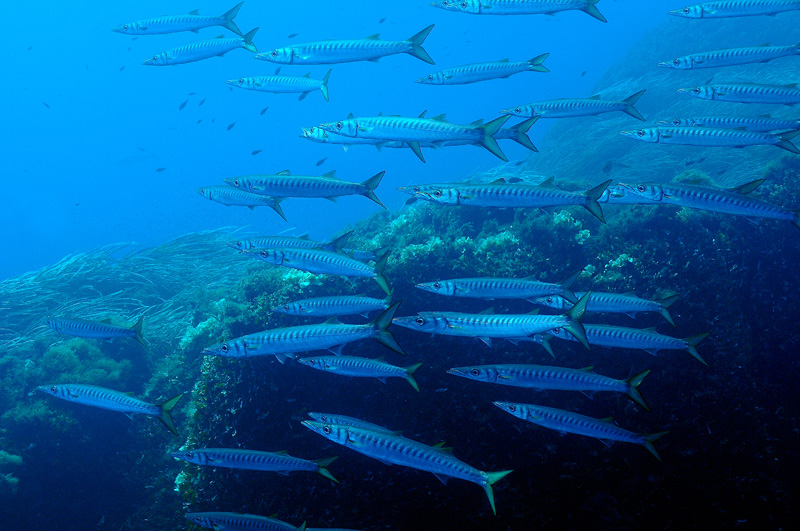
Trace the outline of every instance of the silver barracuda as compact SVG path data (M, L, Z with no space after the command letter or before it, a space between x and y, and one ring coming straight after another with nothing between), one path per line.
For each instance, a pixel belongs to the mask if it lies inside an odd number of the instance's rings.
M252 257L268 263L318 274L340 275L348 278L359 277L373 278L387 296L392 294L383 273L390 251L386 250L372 267L362 262L343 254L315 249L272 248L274 249L250 249L242 252Z
M306 531L306 526L305 522L299 526L295 526L274 518L242 513L220 512L200 512L196 513L187 513L185 516L189 521L200 526L218 531Z
M757 117L725 116L713 116L682 118L678 118L671 120L659 121L657 125L666 125L678 127L702 127L721 128L742 129L755 132L770 132L792 130L800 129L800 120L794 120L773 118L769 114Z
M429 446L401 436L388 433L362 429L351 426L324 423L313 421L302 421L304 426L332 441L387 464L395 464L433 473L444 483L451 478L461 479L475 483L483 488L493 511L496 514L492 485L510 473L511 470L496 472L487 472L479 470L457 459L446 449Z
M226 80L226 83L232 86L254 91L276 93L300 93L299 100L301 101L311 92L320 90L325 100L329 101L328 81L332 70L328 70L324 77L320 80L310 78L310 73L303 76L287 76L283 75L244 77L237 79Z
M35 389L41 392L66 401L89 406L123 413L129 416L140 414L157 417L174 435L178 435L170 413L184 394L178 395L161 404L152 404L133 397L129 394L110 389L91 385L75 384L56 384L40 386Z
M644 93L644 89L620 101L601 100L599 95L595 95L589 98L575 98L548 100L510 108L500 111L501 114L522 117L528 117L539 116L543 118L562 118L592 116L610 112L623 112L641 121L645 121L644 117L635 109L634 105Z
M385 362L382 358L374 359L350 356L317 356L298 359L298 363L329 373L353 377L367 377L376 378L386 384L386 378L395 377L404 378L418 392L419 388L412 374L423 364L419 363L406 367L399 367Z
M800 54L800 44L781 46L764 45L752 47L726 49L692 54L676 58L671 61L658 63L658 67L684 70L722 67L735 65L765 62L782 57Z
M338 414L314 412L308 412L308 415L314 420L324 424L334 424L354 427L369 430L394 434L400 434L400 432L391 430L382 426L353 417Z
M755 222L760 219L774 219L788 221L800 229L800 210L790 210L753 198L747 195L764 182L763 178L734 188L728 189L709 186L673 183L655 183L621 184L622 193L639 200L641 204L666 204L689 208L745 217Z
M550 72L542 63L550 54L546 53L526 61L512 62L507 59L494 62L476 63L443 70L417 79L415 83L439 85L469 84L493 79L506 78L521 72Z
M278 328L251 334L209 347L203 350L203 354L239 358L267 355L275 355L282 363L288 358L293 358L295 353L319 350L329 350L339 356L345 344L364 339L373 339L400 354L406 355L387 328L392 324L392 319L400 303L399 300L370 323L356 325L339 323L333 319L321 324L307 325Z
M443 146L450 142L455 142L482 146L500 159L507 161L506 157L493 137L509 117L501 117L485 124L478 122L467 125L454 124L446 121L446 117L442 115L432 118L424 118L424 112L418 117L384 116L357 118L351 116L344 120L319 125L323 130L347 137L368 139L380 141L403 141L425 163L420 147L420 143L431 143Z
M582 206L601 221L605 223L601 207L597 201L613 180L609 180L583 193L562 190L553 185L553 177L538 185L533 185L510 183L502 178L489 183L471 184L447 184L440 188L428 188L415 192L412 187L400 187L399 190L424 200L441 204L505 208L540 208L545 209L566 206Z
M133 326L129 327L118 326L111 324L110 318L100 321L96 321L74 318L51 318L47 320L46 325L54 331L71 336L104 340L111 340L119 338L132 338L147 348L147 345L142 334L143 315L137 321Z
M489 346L492 342L492 338L500 338L518 341L537 334L549 333L555 329L564 329L589 349L581 320L588 300L587 294L565 314L558 316L548 316L528 314L494 314L490 313L474 314L455 312L421 312L416 315L395 318L392 322L403 327L422 332L436 334L478 338Z
M296 316L327 317L346 315L361 315L366 317L369 312L377 310L385 310L391 303L391 296L381 299L373 298L361 295L346 295L342 296L329 296L297 300L272 308L273 312Z
M256 54L257 50L252 40L259 28L255 28L242 37L232 38L225 38L221 36L214 39L193 42L169 49L143 61L144 65L164 66L188 63L223 55L238 48L243 48Z
M340 63L360 61L376 61L385 56L405 53L413 56L429 64L434 64L433 60L424 49L422 45L434 26L430 25L418 33L403 41L393 41L381 40L379 34L372 35L364 39L348 40L331 40L301 44L275 49L270 52L255 55L257 59L283 64L307 65Z
M289 170L284 170L276 174L258 175L250 175L223 179L225 183L233 187L248 192L273 197L334 198L347 195L363 195L380 206L385 208L374 192L386 172L380 172L361 183L344 181L335 178L335 170L319 176L292 175Z
M281 248L319 249L334 252L342 252L360 261L367 261L376 259L375 251L371 251L349 248L345 246L353 231L348 232L328 242L322 242L311 240L307 236L295 237L272 236L243 239L229 242L228 246L241 251L252 249Z
M603 22L607 22L606 18L600 13L596 6L599 0L437 0L430 5L437 8L471 14L488 15L503 15L552 14L563 11L576 10L582 11Z
M641 329L622 327L609 325L583 324L588 343L593 346L634 349L643 350L654 356L661 350L684 350L697 360L707 366L708 365L695 348L697 344L707 337L708 333L700 334L685 338L676 338L660 334L651 328ZM562 328L554 328L547 333L556 338L574 341L574 337Z
M701 3L670 11L670 15L688 18L720 18L765 15L774 15L781 12L800 9L800 0L720 0Z
M795 105L800 104L800 89L796 83L785 85L774 85L749 83L719 84L712 84L678 89L678 92L682 92L701 99L742 103L755 103L772 104Z
M172 457L198 465L242 470L271 471L282 473L297 471L304 471L315 472L335 482L339 483L327 469L330 464L336 457L327 458L316 460L308 460L291 456L284 452L270 452L242 449L216 448L203 448L186 450L171 453Z
M246 192L236 188L228 186L207 186L196 189L197 193L210 200L228 206L244 206L252 210L258 206L266 206L272 209L286 221L287 220L280 205L281 198L274 198L263 195Z
M111 30L116 32L134 35L147 35L171 33L189 31L196 32L200 29L216 26L222 26L240 36L244 35L233 21L244 2L241 2L222 15L216 16L198 15L198 9L182 15L170 15L141 20L119 25Z
M508 364L469 366L452 368L446 371L450 374L478 381L516 387L536 389L590 392L613 392L624 393L648 412L649 408L637 388L651 370L646 370L624 381L597 374L591 371L591 367L579 370L552 366Z
M658 301L653 301L641 298L631 294L608 293L592 291L587 303L586 312L623 313L635 319L636 313L651 312L659 313L671 325L676 326L670 314L668 308L680 297L676 295L668 296ZM563 311L568 310L574 304L569 300L556 294L530 299L532 303ZM587 292L575 292L574 296L579 298L584 296Z
M519 418L533 423L543 427L561 432L577 434L595 438L605 441L615 441L632 443L642 445L655 457L661 462L661 459L652 443L669 432L661 432L645 435L637 434L619 427L604 419L597 419L564 410L529 404L506 402L494 402L495 406Z
M493 278L489 277L477 278L465 278L441 280L416 284L417 288L441 295L485 299L523 299L535 302L540 297L557 295L575 303L580 298L569 289L584 270L578 270L559 283L549 283L538 281L530 277L521 279L509 278Z
M750 146L772 145L793 153L800 154L800 149L789 140L800 135L800 131L791 131L775 134L749 131L745 130L702 127L657 127L620 132L621 135L644 142L654 143L711 147L733 147L738 148Z

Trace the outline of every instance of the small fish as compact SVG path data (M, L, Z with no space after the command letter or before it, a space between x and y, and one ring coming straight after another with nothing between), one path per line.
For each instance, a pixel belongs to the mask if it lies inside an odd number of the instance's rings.
M187 513L185 516L189 521L202 527L209 528L216 531L227 530L233 531L240 530L281 531L306 531L306 526L305 522L298 527L273 518L243 513L215 512L201 512L197 513Z
M47 320L47 326L57 332L77 337L89 338L105 340L111 340L119 338L132 338L147 348L147 345L142 335L142 331L143 315L137 321L131 328L111 324L111 320L107 319L100 321L95 321L73 318L52 318Z
M374 192L379 185L385 173L382 171L360 183L340 180L335 178L335 170L319 176L292 175L288 169L273 175L251 175L223 179L226 184L248 192L277 197L334 198L349 195L363 195L385 209L385 207Z
M528 71L537 72L550 72L542 63L551 54L545 53L527 61L517 62L511 62L507 59L494 62L470 64L445 70L417 79L415 83L442 85L469 84L489 80L509 77L515 74Z
M575 98L548 100L502 110L500 114L524 117L539 116L543 118L558 118L591 116L618 111L623 112L641 121L647 120L633 107L646 90L642 90L620 101L606 100L601 100L599 95L595 95L589 98Z
M671 61L658 63L658 67L684 70L710 68L765 62L782 57L800 54L800 44L785 46L773 46L766 44L759 46L743 48L726 49L694 54L676 58Z
M268 206L281 216L285 221L287 220L280 206L280 202L282 198L275 198L243 191L233 187L225 186L210 186L206 187L200 187L196 191L205 198L222 204L228 206L246 206L252 210L257 206Z
M290 456L285 452L270 452L241 449L216 448L184 450L172 453L172 457L198 465L244 470L269 471L284 473L295 471L307 471L316 472L338 484L340 482L326 469L336 457L321 459L313 461Z
M571 291L571 286L583 271L582 269L573 273L561 282L557 283L547 283L538 281L530 277L521 279L511 278L494 278L490 277L478 278L462 278L427 282L416 284L417 288L430 292L448 296L488 299L524 299L534 302L540 297L558 295L573 303L577 302L579 297Z
M298 36L300 34L298 33L292 33L287 36L287 38L294 38Z
M270 311L294 316L329 317L347 315L361 315L366 317L369 312L379 310L383 311L388 308L391 302L390 295L383 299L372 298L361 295L340 295L296 300L276 307Z
M327 157L321 159L316 162L315 166L319 167L320 166L327 160Z
M797 83L785 85L776 85L744 83L736 84L712 84L678 89L678 92L682 92L701 99L742 103L757 103L794 105L800 104L800 88Z
M668 308L680 297L677 295L670 295L658 301L653 301L640 298L632 294L604 293L605 292L592 291L586 307L586 312L622 313L634 318L639 312L658 312L671 326L676 326L670 314ZM529 300L533 303L562 311L568 310L574 304L562 296L550 295ZM586 292L575 292L574 296L579 298L584 296Z
M125 69L125 65L124 65L120 67L119 70L119 71L123 71Z
M227 126L226 130L229 131L235 126L236 122L233 122Z
M143 61L144 65L164 66L188 63L223 55L232 50L242 48L257 54L257 49L251 41L259 28L255 28L242 37L232 38L224 38L220 36L214 39L193 42L169 49Z
M600 0L437 0L430 5L441 9L479 15L513 15L544 14L551 15L557 12L572 10L580 10L603 22L607 22L606 18L601 14L595 5Z
M714 147L733 147L737 148L760 145L773 145L796 154L800 154L800 149L789 140L800 135L800 130L774 134L735 129L720 129L704 127L672 127L668 126L642 129L631 131L622 131L621 135L637 140L654 143Z
M199 29L216 26L222 26L239 36L243 35L233 20L244 2L241 2L225 13L218 16L207 16L199 15L197 10L192 11L188 14L182 15L169 15L123 24L112 29L112 31L136 35L145 35L162 34L189 31L197 33Z
M423 364L419 363L406 367L399 367L385 362L382 358L374 359L350 356L317 356L298 359L297 362L315 369L335 374L353 377L371 377L376 378L385 383L387 378L392 377L405 378L414 389L419 392L419 388L412 374Z
M186 106L187 105L189 100L188 99L186 100L180 104L179 109L179 110L183 110Z
M196 123L196 124L200 124L203 120L202 119L198 119Z
M264 108L260 111L260 115L264 115L268 109L270 107L266 107Z
M781 12L800 9L800 1L796 0L719 0L694 5L675 10L669 12L670 15L688 18L721 18L766 15L774 15Z
M46 108L50 109L51 108L49 104L45 102L43 102L43 104Z
M263 76L251 77L227 80L226 83L229 85L255 91L275 93L300 93L299 100L303 100L309 92L320 90L326 101L329 101L329 96L327 84L332 70L328 70L323 79L319 80L310 78L310 73L303 76Z
M203 98L198 104L198 106L202 106L205 103L206 99L207 98Z
M164 171L167 169L163 167L159 167L158 169L157 167L155 171L159 173Z
M256 155L262 152L262 150L258 149L253 151L252 150L251 155Z

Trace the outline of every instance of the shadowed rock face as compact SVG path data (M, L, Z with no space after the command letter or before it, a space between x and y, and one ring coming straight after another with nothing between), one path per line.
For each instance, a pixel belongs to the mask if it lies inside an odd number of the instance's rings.
M604 99L622 99L642 89L648 90L635 106L648 120L642 122L622 113L611 113L595 118L560 119L537 145L541 153L532 154L520 168L567 179L650 181L663 182L688 169L696 169L708 174L719 185L732 185L760 177L765 164L788 153L774 146L762 146L743 148L708 148L644 143L618 135L620 131L656 126L657 121L694 115L755 116L768 114L778 118L800 118L800 109L783 105L755 105L701 100L676 91L680 88L705 84L710 81L721 83L747 82L777 84L800 83L800 56L784 57L771 62L728 67L692 70L676 70L657 67L659 62L694 53L764 44L783 45L796 44L797 36L790 30L800 24L800 13L790 13L775 17L752 17L724 20L694 20L665 17L665 22L633 45L628 55L603 75L595 91ZM587 97L591 95L565 93L563 97Z

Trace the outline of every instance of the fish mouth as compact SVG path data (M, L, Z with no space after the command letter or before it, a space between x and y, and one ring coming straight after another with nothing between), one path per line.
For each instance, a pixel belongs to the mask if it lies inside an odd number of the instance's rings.
M231 85L238 85L238 80L232 79L230 80L226 80L226 82L224 83Z
M693 88L681 88L677 89L677 92L689 92L693 90Z
M659 67L664 68L673 68L673 66L671 62L659 62L658 65Z
M619 133L620 135L628 137L634 137L635 133L631 131L623 131Z

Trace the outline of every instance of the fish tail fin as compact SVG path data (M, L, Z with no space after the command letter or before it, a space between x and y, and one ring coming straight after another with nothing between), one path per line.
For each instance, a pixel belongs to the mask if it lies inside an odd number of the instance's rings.
M532 71L543 72L550 72L550 70L542 64L547 57L551 54L545 53L528 60L528 70Z
M326 244L321 247L324 250L332 252L340 252L342 248L346 245L351 236L353 231L351 230L335 238Z
M147 349L147 345L142 334L143 316L141 316L133 326L132 329L135 334L134 339L141 344Z
M581 269L574 272L567 277L562 281L558 284L562 287L562 291L560 294L563 298L569 302L574 304L578 302L578 299L574 293L571 288L572 285L583 272L585 269Z
M800 149L793 143L789 140L800 134L800 129L795 131L791 131L784 133L778 135L780 139L776 145L781 148L796 154L800 154Z
M280 204L281 199L276 199L273 204L268 205L285 221L289 221L288 220L285 215Z
M513 471L511 470L504 470L506 471L492 472L486 472L486 484L484 485L484 489L494 514L496 515L496 510L494 496L492 488L492 485L502 479Z
M598 0L589 0L588 4L581 10L604 23L608 21L599 11L595 5L600 1Z
M646 370L633 376L627 380L628 388L627 392L628 396L643 408L648 411L650 411L650 409L644 400L641 394L637 389L644 379L651 371L650 370Z
M393 317L401 301L398 301L391 306L377 317L373 323L376 333L375 339L381 344L402 355L407 355L396 341L392 334L387 330L389 325L391 325Z
M363 195L379 205L380 206L385 209L386 208L378 198L374 192L374 191L380 183L382 179L385 174L385 170L380 172L361 183L365 190L362 195Z
M583 316L589 299L591 295L591 292L586 292L581 299L565 314L568 318L568 324L563 327L566 331L572 335L584 346L590 351L590 347L585 330L580 320Z
M324 458L312 461L318 466L317 472L321 475L329 479L335 483L340 483L327 469L331 462L338 458L334 456L332 457Z
M639 99L644 93L646 90L644 89L636 93L621 101L627 106L623 110L624 112L641 121L647 121L639 112L634 106Z
M483 138L479 143L490 152L502 160L507 162L507 158L500 148L497 142L493 137L502 126L510 118L510 114L499 118L495 119L484 125L479 127L483 132Z
M242 47L256 54L258 51L256 47L252 42L253 37L260 28L256 27L242 37L246 43Z
M234 20L244 2L241 2L235 6L221 16L224 20L223 26L234 33L240 36L243 36L242 32L235 23Z
M605 222L601 207L598 200L613 180L608 180L585 192L586 200L583 206L603 223Z
M665 320L673 326L676 326L667 308L672 305L680 296L676 294L664 298L659 301L660 307L659 312Z
M650 453L660 461L662 461L660 457L652 443L670 432L664 431L646 435L642 444Z
M412 45L412 49L407 53L429 64L435 64L434 60L433 60L422 46L422 45L434 26L435 25L431 25L406 40Z
M387 250L382 253L376 262L375 269L375 280L379 286L387 295L391 295L391 291L385 278L383 275L383 272L391 250Z
M323 78L321 82L320 89L322 93L325 100L329 102L329 97L328 88L327 84L332 70L330 68Z
M550 343L551 336L546 334L539 337L541 338L537 342L544 348L553 359L555 359L554 352Z
M709 365L699 354L695 347L699 343L709 335L709 333L704 333L685 338L687 352L700 362L707 366Z
M413 374L423 363L418 363L405 368L406 374L406 378L410 385L419 393L419 388Z
M170 412L181 399L183 396L183 392L158 406L160 411L159 419L174 435L178 436L179 434L172 418Z
M527 133L533 124L538 120L539 116L534 116L510 128L514 132L514 136L510 139L516 142L534 152L538 152L538 150L527 135Z

